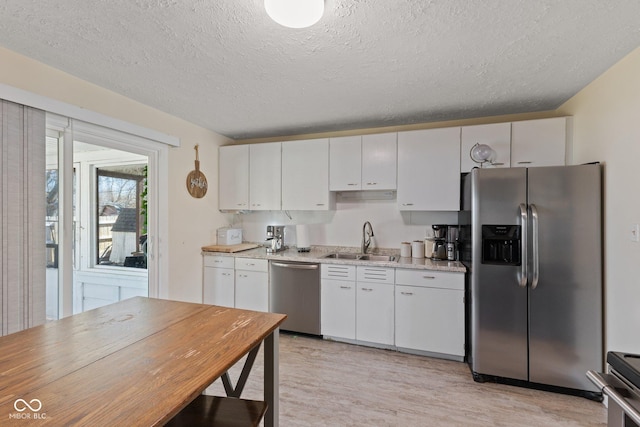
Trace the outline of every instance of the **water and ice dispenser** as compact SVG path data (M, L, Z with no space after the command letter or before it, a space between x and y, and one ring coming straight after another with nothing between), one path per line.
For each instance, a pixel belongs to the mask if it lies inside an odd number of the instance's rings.
M482 264L510 265L521 265L521 225L482 225Z

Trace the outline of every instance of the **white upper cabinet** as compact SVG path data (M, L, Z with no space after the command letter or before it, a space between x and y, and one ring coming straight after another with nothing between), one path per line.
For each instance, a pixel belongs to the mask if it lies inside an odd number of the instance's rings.
M350 136L348 137L342 137L330 138L329 142L330 158L329 164L330 170L330 191L361 190L362 170L362 136Z
M386 133L373 135L338 137L330 139L330 191L367 190L396 190L397 150L397 133Z
M251 210L281 210L281 142L271 143L253 144L249 145L249 158L250 162L249 185L249 201Z
M363 135L362 140L362 190L395 190L397 186L396 184L397 172L397 132L371 135Z
M218 165L219 175L219 209L224 210L244 210L249 209L249 145L231 145L219 147L219 160Z
M511 155L511 167L528 167L565 165L566 160L565 155L567 136L567 117L555 118L543 119L514 122L512 124Z
M478 143L490 146L496 153L495 159L491 164L487 163L482 166L483 168L496 167L510 167L511 161L511 123L498 123L472 126L463 126L461 132L461 173L469 172L473 167L480 167L480 165L472 161L470 154L472 148Z
M282 142L282 210L328 210L333 208L333 203L329 190L329 139L319 139Z
M402 132L398 132L398 164L397 201L400 210L439 211L458 211L460 207L460 127L453 127Z

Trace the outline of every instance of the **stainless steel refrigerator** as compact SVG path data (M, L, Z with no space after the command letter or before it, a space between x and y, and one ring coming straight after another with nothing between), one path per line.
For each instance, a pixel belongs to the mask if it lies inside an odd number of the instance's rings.
M587 370L603 370L603 339L601 166L597 164L575 166L496 169L475 169L465 179L463 210L470 225L467 229L470 239L466 255L470 272L470 303L469 310L470 350L468 358L475 380L506 379L529 386L543 385L592 398L599 396L598 390L586 377Z

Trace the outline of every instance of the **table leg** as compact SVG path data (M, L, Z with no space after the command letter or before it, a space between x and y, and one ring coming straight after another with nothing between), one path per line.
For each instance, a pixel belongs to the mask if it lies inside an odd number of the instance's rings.
M264 427L279 427L279 328L277 328L265 339L264 354L264 397L268 406L264 421Z

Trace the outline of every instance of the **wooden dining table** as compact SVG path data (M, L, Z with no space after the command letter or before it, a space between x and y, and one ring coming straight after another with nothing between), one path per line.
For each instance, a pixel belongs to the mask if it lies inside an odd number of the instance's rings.
M278 332L285 315L158 299L136 297L12 334L0 338L0 425L103 426L153 426L165 424L247 354L257 353L256 348L264 342L264 395L268 407L264 421L266 427L278 426Z

